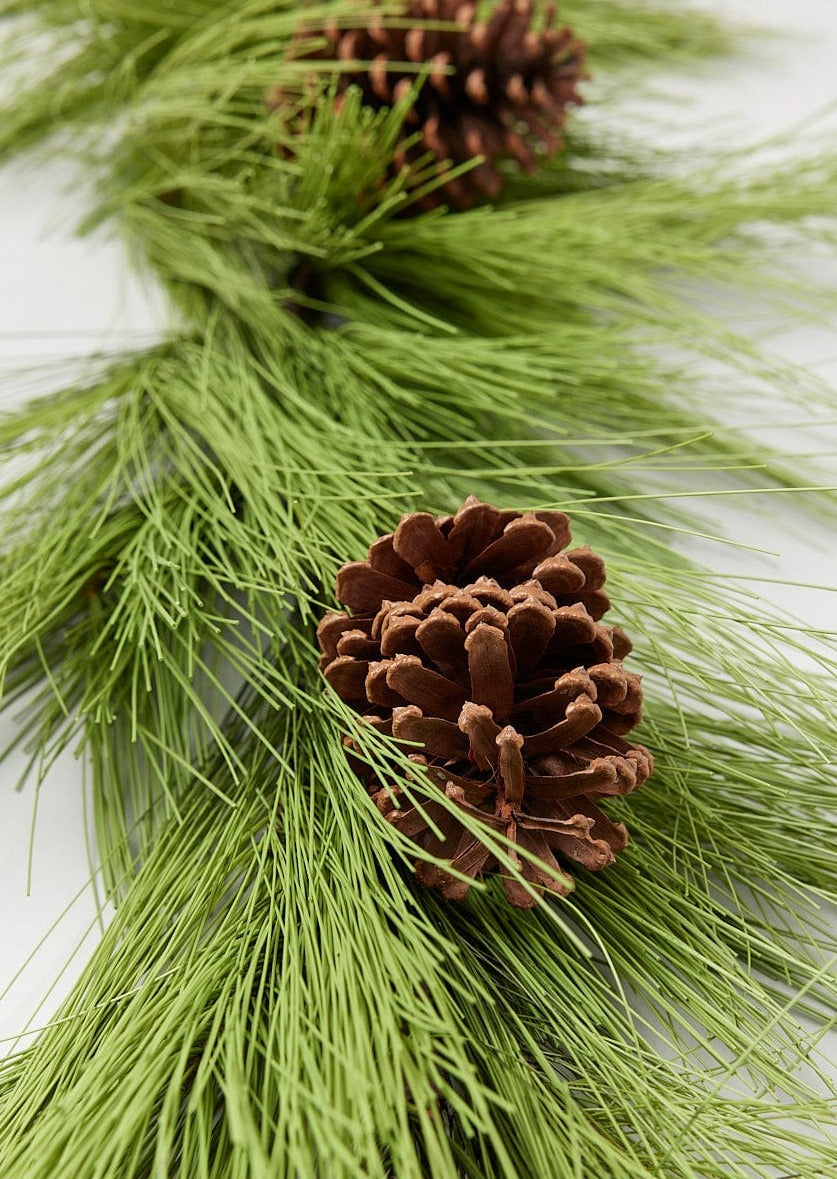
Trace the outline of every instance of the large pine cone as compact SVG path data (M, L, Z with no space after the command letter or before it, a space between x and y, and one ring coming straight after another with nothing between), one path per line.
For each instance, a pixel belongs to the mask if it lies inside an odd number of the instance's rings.
M419 142L403 145L394 163L397 168L415 163L430 151L441 163L462 164L482 154L486 161L442 187L443 198L459 207L469 207L480 194L494 199L503 187L498 161L511 156L526 172L536 171L540 157L554 155L559 149L568 105L582 102L575 86L583 76L584 46L567 28L556 28L554 6L545 5L543 27L535 31L533 0L500 0L486 21L478 21L472 0L411 0L404 12L404 27L326 28L328 47L318 56L339 61L370 63L365 71L352 70L338 75L338 87L360 86L365 104L378 108L394 106L416 82L417 71L400 68L398 63L426 64L430 71L408 116L406 131L420 131ZM272 108L282 105L283 91L275 90L267 100ZM417 22L448 22L458 28L430 29Z
M318 628L325 677L339 696L379 729L424 748L412 755L456 804L511 840L510 854L534 888L567 893L571 885L556 856L594 870L607 866L627 843L627 830L599 810L598 798L630 792L645 781L654 766L649 751L622 738L640 719L642 696L639 677L623 669L621 659L632 649L623 631L598 622L608 608L603 561L587 548L564 551L570 539L568 518L561 512L505 513L470 497L455 516L438 518L419 512L404 517L394 535L383 536L370 547L368 561L348 564L337 575L337 598L353 612L327 614ZM473 879L499 869L495 856L443 805L428 801L419 811L399 787L385 788L357 760L356 764L385 816L424 849ZM463 899L470 885L421 860L416 875L451 899ZM531 892L508 877L504 883L510 903L525 908L537 902ZM516 858L515 845L535 855L540 864Z

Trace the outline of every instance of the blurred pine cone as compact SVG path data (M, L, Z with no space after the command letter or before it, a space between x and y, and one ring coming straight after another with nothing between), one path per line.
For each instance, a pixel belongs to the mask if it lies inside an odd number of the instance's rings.
M460 208L470 207L481 194L495 199L503 185L499 162L509 156L526 172L536 171L540 157L554 155L559 149L568 105L582 102L575 86L584 76L584 45L566 28L555 28L555 6L545 5L542 26L535 30L533 0L500 0L486 20L477 20L475 4L469 0L411 0L404 12L404 28L385 27L383 23L358 29L326 27L327 47L318 56L323 59L370 64L365 70L350 70L337 77L340 92L352 85L360 86L365 104L377 108L394 106L416 81L417 71L403 68L403 63L427 64L429 73L407 118L407 133L420 132L419 142L403 146L394 162L396 169L416 162L430 152L442 163L462 164L481 154L486 160L462 176L451 180L424 203L437 203L441 198ZM268 105L275 109L284 99L279 88L268 97ZM426 22L445 22L458 28L430 29Z
M424 747L412 756L456 804L511 840L510 854L534 888L567 893L572 885L557 857L596 870L606 866L627 843L627 830L599 810L599 798L630 792L645 781L654 766L649 751L622 739L640 720L642 696L639 677L623 669L621 661L632 648L623 631L598 622L608 608L603 561L587 548L564 551L570 539L568 518L561 512L505 513L470 497L455 516L438 518L420 512L405 516L394 535L383 536L370 547L368 561L346 564L337 575L337 598L353 612L327 614L318 629L324 675L337 694L380 730ZM499 869L488 848L465 829L455 813L432 800L418 809L400 787L384 788L358 760L356 766L386 817L422 848L473 879ZM451 899L463 899L470 885L421 860L416 875ZM521 884L508 878L503 881L511 904L529 908L536 900ZM516 857L515 846L539 857L539 865Z

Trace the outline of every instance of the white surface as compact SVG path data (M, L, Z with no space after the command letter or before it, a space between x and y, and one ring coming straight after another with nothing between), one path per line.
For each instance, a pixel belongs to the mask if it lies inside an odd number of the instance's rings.
M15 404L21 381L8 375L26 366L86 356L95 350L144 343L165 323L162 295L130 273L120 244L103 234L79 241L72 228L86 209L79 195L79 176L72 167L52 161L47 169L15 164L0 170L0 393L0 406ZM34 1028L42 1024L66 993L93 948L99 928L86 840L82 767L67 753L51 770L36 799L32 783L15 790L26 760L21 753L0 766L0 1056L30 1019ZM5 747L14 729L14 717L0 714L0 747ZM40 379L33 387L46 391ZM23 974L18 972L36 954ZM54 930L67 906L72 906Z
M72 236L73 222L85 212L71 168L53 163L40 171L13 166L0 171L0 368L16 367L25 358L37 361L146 337L165 321L161 298L131 274L118 242L101 236L80 242ZM89 888L81 767L67 756L52 769L39 795L29 885L27 881L34 798L31 788L13 792L22 761L0 766L0 990L12 979L74 896L81 895L0 1007L0 1039L20 1030L69 954L96 919L95 901ZM790 40L775 37L739 60L706 65L688 77L673 74L666 88L680 99L672 141L686 142L710 128L722 144L753 142L810 119L837 98L837 6L830 0L725 0L725 14L790 32ZM699 546L695 551L717 569L837 586L837 557L832 536L797 517L794 532L777 525L789 511L775 500L773 512L750 511L735 498L715 501L719 528L742 541L778 554L764 557L740 549ZM815 368L837 385L837 312L829 325L791 332L774 344L789 358ZM788 609L817 625L837 625L837 598L820 591L771 586L761 591ZM67 989L91 945L95 930L36 1018L36 1027ZM766 396L759 424L763 429L787 421L787 408ZM815 449L837 451L837 433L819 429L814 436ZM832 143L837 147L837 118L832 110L821 122L836 132ZM10 717L0 717L0 746L11 730ZM787 448L797 450L807 442L788 435ZM823 464L837 483L837 460ZM824 267L823 260L812 259L812 267ZM837 283L837 261L830 276Z

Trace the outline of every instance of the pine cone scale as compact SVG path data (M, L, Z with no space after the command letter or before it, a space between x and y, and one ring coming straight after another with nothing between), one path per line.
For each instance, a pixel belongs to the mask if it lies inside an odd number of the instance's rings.
M341 570L341 581L338 588L338 598L352 609L362 614L373 612L381 600L401 601L407 599L414 590L414 586L378 571L372 569L373 577L367 566L358 564L348 565Z
M464 689L434 670L423 665L417 656L399 654L386 663L386 684L406 702L443 719L456 720L465 701Z
M407 742L420 744L427 756L447 761L459 761L467 757L469 748L467 737L456 724L439 717L425 717L418 707L412 705L394 709L393 717L393 735Z
M528 519L524 517L517 521L512 522L497 539L476 556L463 571L463 576L474 578L484 575L489 569L494 578L499 581L532 558L539 558L553 543L553 534L548 525L534 518Z
M439 669L447 677L457 681L461 680L467 671L468 661L465 649L465 635L461 624L455 615L445 610L434 608L424 621L419 622L416 632L417 640L424 653Z
M387 534L370 546L368 559L371 566L378 571L391 577L398 581L412 584L414 573L412 567L396 552L394 534Z
M546 802L555 802L576 798L582 795L593 793L604 795L615 795L623 793L620 779L614 767L600 766L567 773L542 775L534 774L527 775L526 784L527 797Z
M468 671L471 689L468 698L475 703L489 708L499 723L503 723L510 714L513 703L514 680L506 640L501 629L481 621L466 637L465 646L468 656Z
M522 753L525 738L508 725L498 734L496 741L499 751L499 772L503 787L505 805L513 807L520 803L524 798L526 773Z

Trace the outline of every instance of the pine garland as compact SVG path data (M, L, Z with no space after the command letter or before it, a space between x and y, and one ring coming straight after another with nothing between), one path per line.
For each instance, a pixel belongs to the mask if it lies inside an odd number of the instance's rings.
M615 150L578 140L533 182L512 180L499 207L415 215L415 203L440 183L434 170L391 173L408 106L373 113L351 94L338 105L328 78L312 93L309 64L283 61L300 19L296 4L95 6L79 29L77 6L62 1L22 7L55 37L58 64L50 80L13 98L4 120L3 149L16 151L58 128L79 136L99 188L96 218L111 216L169 289L183 324L162 345L103 366L96 376L37 401L0 423L4 453L30 464L3 487L0 634L5 706L28 700L22 736L41 775L61 748L82 743L91 760L98 846L118 912L57 1022L0 1071L0 1173L30 1177L162 1175L692 1177L830 1173L835 1106L811 1053L836 1004L835 937L822 912L834 900L833 777L828 762L836 699L833 638L822 649L706 571L674 556L665 536L678 516L643 495L642 465L684 447L684 470L736 467L741 484L792 490L806 481L752 449L728 430L716 439L686 375L644 345L682 344L756 374L777 369L677 295L671 275L730 284L771 281L782 306L803 315L817 300L758 265L757 222L804 231L833 212L833 155L740 181L722 166L684 180L652 175ZM658 771L629 805L632 848L602 874L579 879L574 896L525 914L506 911L498 883L477 885L460 911L411 882L415 847L381 817L343 758L346 731L383 782L396 775L417 802L449 803L392 742L359 726L317 676L314 631L339 567L410 510L448 511L471 493L515 508L568 509L580 541L606 554L619 617L634 637L649 704L640 738L655 751ZM626 68L647 52L719 51L724 39L711 21L611 0L564 7L599 68ZM310 114L285 152L282 121L263 100L279 81ZM516 874L508 844L473 822L503 871ZM357 8L331 2L306 10L306 19L357 18ZM302 261L318 276L307 296L292 281ZM98 140L118 110L117 136Z

